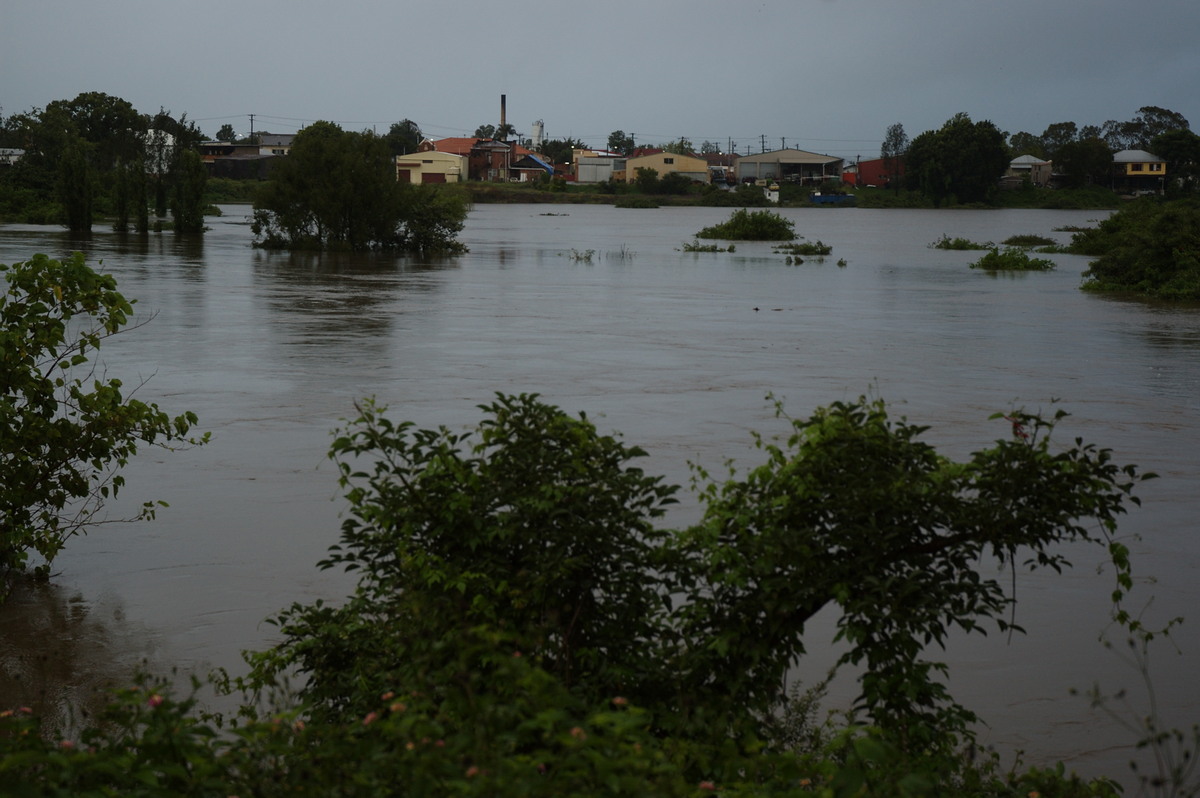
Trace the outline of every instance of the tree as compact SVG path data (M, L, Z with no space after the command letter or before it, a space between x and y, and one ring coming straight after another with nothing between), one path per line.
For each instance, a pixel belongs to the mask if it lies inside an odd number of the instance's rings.
M416 186L396 181L394 159L385 141L371 132L346 132L332 122L318 122L298 132L288 157L280 160L254 205L252 229L262 247L282 248L347 249L351 250L388 249L451 252L462 249L455 237L462 228L468 205L462 195L434 186Z
M317 720L351 722L376 708L381 694L437 696L447 728L472 728L492 691L506 691L503 663L515 656L538 667L585 705L600 706L617 696L647 711L646 724L660 735L710 743L769 738L770 719L786 702L785 675L805 653L804 628L815 614L832 605L839 612L838 635L849 646L841 662L862 666L860 710L907 751L954 750L975 717L938 680L946 666L924 659L928 643L944 644L952 629L1009 628L1014 600L995 577L996 565L1061 568L1069 564L1055 544L1087 540L1106 546L1138 480L1136 469L1114 465L1109 452L1080 442L1064 450L1048 446L1054 421L1015 411L1002 422L1011 435L957 463L918 439L926 428L891 419L881 401L838 403L791 422L782 439L755 439L765 463L717 482L698 469L704 515L695 526L673 532L655 526L678 490L633 465L643 452L599 433L586 416L572 417L532 396L502 397L483 407L484 419L472 434L393 423L370 401L337 437L332 451L352 510L323 568L343 567L361 575L346 603L296 605L277 616L281 644L252 657L253 683L264 686L296 668L303 677L303 696ZM1118 582L1129 579L1117 547Z
M541 153L553 163L558 164L567 164L572 162L574 149L586 149L586 145L580 140L569 137L565 139L551 139L543 142Z
M668 142L662 146L662 150L665 152L683 155L690 155L694 154L695 148L691 141L684 136L678 139Z
M385 139L393 155L401 155L416 152L423 138L423 134L416 122L407 119L392 124Z
M1167 160L1168 193L1182 192L1189 193L1196 191L1200 174L1200 136L1189 130L1171 130L1156 136L1151 143L1151 152Z
M720 154L720 145L716 142L705 140L707 141L702 142L699 150L702 155L713 154Z
M7 288L0 301L0 387L0 571L24 568L32 551L44 561L33 570L43 577L68 539L103 521L99 514L108 498L115 498L125 483L120 471L143 444L169 448L180 443L201 443L207 440L186 437L197 418L190 412L171 418L156 405L138 401L119 379L102 376L90 362L92 351L127 326L133 305L117 291L115 279L87 267L80 252L61 262L40 254L25 262L0 266ZM153 518L156 504L146 502L137 518Z
M1077 140L1079 136L1076 124L1072 122L1059 122L1048 126L1041 135L1041 141L1044 157L1054 161L1062 147Z
M62 153L59 165L59 198L64 210L66 226L73 232L87 232L91 231L95 188L95 176L88 157L88 144L80 140L72 144Z
M484 124L477 127L474 134L476 138L484 139L505 140L515 132L515 127L508 122L500 126L489 124Z
M1032 155L1041 159L1046 159L1046 152L1040 136L1022 131L1009 135L1008 140L1008 147L1009 155L1014 158L1024 155Z
M1113 154L1106 143L1099 138L1083 138L1058 147L1055 158L1055 171L1063 176L1064 186L1077 188L1089 185L1107 185L1112 173Z
M237 135L232 125L228 123L224 123L220 128L216 134L215 139L223 142L232 143L237 140Z
M657 194L660 190L660 185L659 174L657 170L649 167L637 167L635 175L632 182L639 192L646 194Z
M615 130L609 136L607 142L607 147L609 151L628 155L634 150L636 146L633 134L628 135L622 130Z
M171 175L172 190L171 209L175 232L180 233L193 234L202 233L204 229L205 190L207 179L207 171L199 154L195 150L182 150L176 158Z
M141 153L141 138L147 127L147 121L128 101L99 92L86 92L78 95L72 100L60 100L50 103L45 110L52 114L60 110L69 118L78 136L91 145L90 157L97 171L108 173L118 161L132 159Z
M903 172L903 162L908 150L909 142L908 137L901 123L896 123L888 127L881 148L881 157L884 162L884 167L888 182L888 186L894 189L899 188L901 176Z
M1007 168L1010 161L1003 134L989 120L975 123L964 113L959 113L946 122L937 132L927 131L912 141L906 160L906 174L910 184L924 193L938 206L949 199L964 203L988 202L997 190L997 181Z

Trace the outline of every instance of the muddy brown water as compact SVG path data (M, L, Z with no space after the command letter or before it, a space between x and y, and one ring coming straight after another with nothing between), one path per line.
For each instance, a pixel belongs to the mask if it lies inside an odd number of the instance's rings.
M1195 615L1200 543L1200 310L1089 295L1078 290L1085 259L1056 254L1054 272L993 276L966 267L979 253L938 251L927 246L944 234L991 242L1030 232L1067 242L1062 227L1092 225L1105 212L785 209L801 236L833 245L831 257L794 266L765 243L739 243L733 253L682 252L697 230L728 217L727 210L485 205L473 209L463 236L470 254L444 259L269 253L253 250L244 206L227 206L200 243L179 242L169 234L136 242L100 230L79 241L55 228L0 226L0 263L80 249L114 275L145 323L101 349L106 368L170 411L195 410L214 442L181 454L147 450L127 471L126 501L162 498L171 504L153 523L106 526L70 543L49 586L20 589L0 611L0 704L75 702L99 684L120 683L141 662L158 671L239 670L239 651L270 644L269 614L293 602L344 596L351 580L313 567L337 537L341 507L328 448L334 430L360 397L375 396L398 419L463 429L496 392L536 392L649 450L646 468L686 485L689 461L717 467L729 456L753 465L750 431L780 432L766 394L782 397L792 415L867 392L884 397L895 413L931 427L927 439L956 457L1007 433L989 414L1019 405L1049 410L1054 399L1071 414L1058 431L1064 441L1080 435L1161 476L1141 492L1145 504L1124 522L1139 579L1135 604L1152 620ZM1111 575L1099 572L1098 552L1083 547L1067 573L1018 576L1018 618L1028 635L955 638L946 654L955 693L988 722L982 740L1034 763L1063 759L1083 772L1125 775L1134 739L1070 690L1129 687L1135 713L1145 711L1137 673L1097 640L1106 629ZM1200 619L1192 618L1154 658L1153 675L1167 723L1186 727L1200 718ZM797 677L812 682L835 658L832 615L815 621ZM825 705L839 707L855 694L850 674L835 681ZM697 512L686 500L670 521L686 524Z

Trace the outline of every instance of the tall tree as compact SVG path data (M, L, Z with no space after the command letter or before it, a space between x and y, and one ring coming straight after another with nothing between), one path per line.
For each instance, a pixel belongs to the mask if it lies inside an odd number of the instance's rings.
M889 187L895 189L899 188L903 162L909 146L909 140L901 123L894 123L888 127L881 148L881 157L884 162L884 167Z
M171 175L172 189L171 210L175 232L185 234L196 234L204 231L204 195L207 178L207 170L199 154L194 150L187 149L180 152L173 166Z
M1057 154L1062 147L1078 139L1079 133L1076 123L1068 121L1051 124L1044 130L1041 136L1041 141L1045 157L1052 160L1056 158Z
M64 210L66 224L72 232L87 232L91 231L95 188L95 175L88 156L88 143L79 140L69 146L62 154L59 167L59 198Z
M633 135L626 135L623 130L615 130L608 136L607 146L609 151L615 152L628 155L635 149L636 145Z
M1160 134L1152 140L1150 151L1167 161L1168 193L1194 193L1200 186L1200 136L1190 130L1175 129Z
M1102 138L1090 137L1064 144L1058 149L1055 159L1055 171L1061 175L1067 187L1079 188L1088 185L1106 185L1111 175L1113 152Z
M385 141L371 132L345 132L335 123L320 121L298 132L288 157L280 160L254 205L252 229L263 247L358 250L379 249L434 251L458 251L462 247L455 239L462 226L468 206L460 196L431 186L414 186L396 181L394 159Z
M693 155L695 152L695 148L692 142L685 137L668 142L662 146L662 151L682 155Z
M541 153L554 164L566 164L572 162L574 150L587 148L583 141L568 137L564 139L551 139L543 142Z
M237 138L236 132L231 124L225 123L220 128L216 134L215 139L222 142L233 143Z
M1020 131L1009 136L1008 143L1009 155L1014 158L1024 155L1031 155L1041 159L1046 159L1046 152L1041 137L1024 131Z
M401 155L416 152L423 138L422 132L417 123L409 119L405 119L391 125L388 132L384 138L393 155Z
M937 132L927 131L916 138L910 146L906 163L909 182L927 195L938 206L950 199L962 203L977 203L990 201L997 189L997 182L1010 162L1004 136L990 121L972 122L968 114L960 113L950 119Z

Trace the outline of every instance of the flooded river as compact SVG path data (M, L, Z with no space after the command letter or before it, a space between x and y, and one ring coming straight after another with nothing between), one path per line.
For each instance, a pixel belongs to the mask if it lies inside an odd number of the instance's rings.
M479 418L475 406L500 392L535 392L648 450L647 469L686 484L689 460L714 467L730 456L751 465L750 431L781 432L765 395L782 396L791 415L868 392L886 398L895 414L932 426L927 439L958 458L1008 432L988 415L1015 407L1050 409L1052 399L1071 414L1058 431L1064 442L1080 435L1161 476L1142 490L1144 505L1125 520L1139 583L1134 601L1152 619L1196 614L1200 539L1200 310L1087 295L1077 289L1086 260L1055 254L1055 272L992 277L966 267L980 254L929 249L944 234L984 241L1031 233L1068 241L1056 228L1094 224L1099 212L787 209L801 236L833 245L830 258L791 266L766 243L738 244L734 253L685 253L680 248L702 227L726 219L729 210L483 205L472 211L463 237L471 253L440 260L266 253L253 250L244 207L228 206L201 243L180 243L169 234L134 243L100 230L82 242L55 228L0 226L0 263L81 249L111 273L148 323L107 343L101 352L108 371L129 383L150 378L138 395L173 413L193 409L214 439L208 447L181 453L148 452L128 469L127 500L164 499L172 505L152 523L105 527L68 544L49 587L21 590L0 612L0 704L77 697L101 682L122 680L143 659L155 670L239 669L239 651L271 642L267 616L292 602L344 596L351 581L313 566L339 534L336 472L325 456L334 430L360 397L375 396L398 419L461 428ZM1097 552L1083 548L1066 574L1018 577L1018 620L1029 634L956 640L947 653L955 693L990 724L982 739L1036 763L1064 759L1080 770L1124 775L1132 738L1069 690L1129 687L1141 708L1137 673L1097 641L1107 624L1111 574L1097 574ZM1168 723L1187 726L1200 718L1200 617L1190 617L1171 646L1156 650L1153 673ZM814 680L833 660L831 617L815 622L800 677ZM854 695L852 679L842 678L830 692L831 708ZM696 506L685 501L671 521L682 524L696 517Z

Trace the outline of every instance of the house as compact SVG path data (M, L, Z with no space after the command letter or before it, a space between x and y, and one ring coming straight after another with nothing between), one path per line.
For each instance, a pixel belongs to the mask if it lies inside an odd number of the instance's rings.
M486 181L508 181L521 179L519 173L513 173L513 166L527 156L535 155L531 151L517 143L471 137L454 137L437 140L426 139L419 145L418 152L427 152L434 151L459 155L467 158L467 179Z
M12 166L22 159L25 153L25 149L4 148L0 148L0 167Z
M435 183L454 183L467 179L468 167L468 160L467 156L433 150L429 150L395 157L397 182L420 184Z
M1014 190L1020 188L1027 183L1034 185L1046 185L1050 178L1050 164L1042 159L1030 154L1024 154L1011 160L1007 169L1000 179L1000 185L1001 189Z
M664 152L662 150L625 159L624 173L626 182L633 182L636 178L639 169L654 169L660 178L670 173L679 174L696 182L709 183L709 167L705 160L695 155ZM619 164L614 168L619 170Z
M542 179L547 176L553 177L554 167L537 155L531 153L521 157L510 165L510 179L519 182L528 182Z
M1142 150L1123 150L1114 154L1113 161L1112 186L1114 190L1129 192L1146 192L1161 193L1164 189L1166 174L1166 160Z
M741 156L736 163L735 171L739 182L754 182L760 180L791 182L809 184L841 179L843 159L795 149L783 149L754 155Z
M285 155L289 153L296 134L273 134L264 132L256 135L260 154L267 155Z

